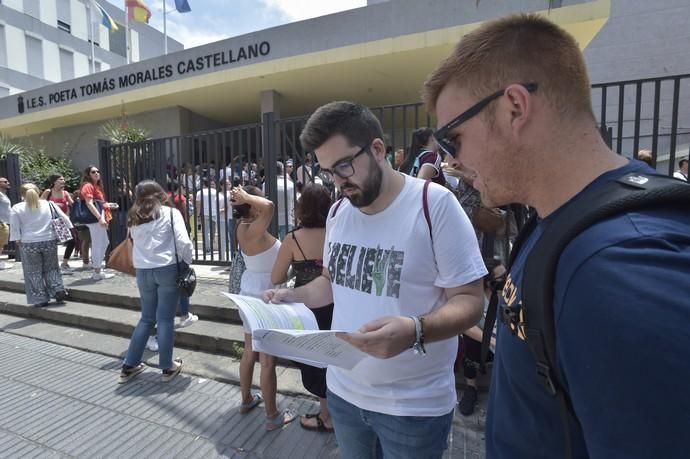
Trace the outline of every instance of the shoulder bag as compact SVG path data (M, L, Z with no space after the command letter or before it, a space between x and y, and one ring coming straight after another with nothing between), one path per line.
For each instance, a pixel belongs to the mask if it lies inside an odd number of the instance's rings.
M57 240L61 243L69 241L73 238L70 229L67 225L65 220L58 214L54 207L53 203L49 201L48 203L50 208L51 214L51 224L55 234Z
M184 271L180 269L180 264L176 244L176 237L174 227L174 221L173 210L171 207L170 212L170 216L173 241L175 249L175 254L177 270L177 285L180 296L191 297L196 287L197 282L196 277L196 273L192 267L188 266Z

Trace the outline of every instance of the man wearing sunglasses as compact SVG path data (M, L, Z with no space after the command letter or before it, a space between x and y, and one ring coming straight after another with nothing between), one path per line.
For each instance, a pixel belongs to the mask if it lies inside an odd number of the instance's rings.
M344 199L332 207L327 223L323 275L310 283L295 290L282 289L265 292L266 301L298 301L315 308L334 302L332 329L350 332L339 334L341 338L370 355L351 370L330 366L327 374L328 404L342 458L392 457L397 458L440 458L445 450L456 398L453 364L457 350L457 335L477 323L482 313L482 277L486 272L471 224L453 195L445 188L431 183L426 192L429 225L425 216L424 181L394 171L387 159L380 122L366 107L350 102L334 102L319 108L309 119L300 137L304 151L314 151L324 174L333 180Z
M687 450L680 441L690 423L690 397L687 392L690 310L690 213L677 207L637 210L595 224L578 235L561 254L553 288L553 311L559 379L566 384L570 407L562 419L560 399L546 391L536 371L535 359L525 339L523 324L518 323L518 331L499 323L486 426L487 458L536 458L573 457L687 457ZM600 136L591 107L590 84L582 54L572 36L541 16L521 15L491 21L467 35L424 85L424 97L430 111L436 114L440 128L434 133L442 148L478 173L474 184L489 207L517 203L533 207L540 218L534 231L521 247L503 291L505 307L517 317L524 317L522 282L525 260L537 241L581 193L590 191L630 173L653 173L646 164L627 159L610 150Z

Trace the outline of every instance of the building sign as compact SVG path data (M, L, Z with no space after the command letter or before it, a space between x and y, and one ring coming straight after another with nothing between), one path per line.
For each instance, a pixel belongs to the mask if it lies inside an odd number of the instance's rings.
M26 94L17 96L17 112L21 114L45 107L55 106L67 102L72 102L91 96L106 95L113 91L134 89L142 85L153 82L162 82L178 77L185 77L244 61L266 56L270 53L270 43L264 40L263 42L195 57L182 59L175 63L156 66L147 69L135 71L115 77L105 77L101 80L90 82L32 97Z

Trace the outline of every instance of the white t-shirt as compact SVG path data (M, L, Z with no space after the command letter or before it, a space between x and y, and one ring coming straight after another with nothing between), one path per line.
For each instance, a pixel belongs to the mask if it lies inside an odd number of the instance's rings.
M687 177L679 170L679 171L674 172L673 176L674 178L682 180L687 181Z
M433 247L423 209L423 180L405 176L405 184L401 192L384 211L368 216L352 206L347 199L343 200L334 217L328 216L323 260L330 272L334 299L332 330L355 331L369 321L390 315L412 316L426 314L442 306L446 302L444 289L465 285L484 276L486 271L472 225L457 200L447 189L432 183L428 189L428 204L433 232ZM389 359L366 358L351 370L329 366L327 373L327 387L337 395L362 409L398 416L439 416L449 413L457 403L453 365L457 353L458 337L449 339L426 344L426 356L415 355L411 349Z
M286 221L288 222L288 226L293 225L295 197L294 185L292 181L284 176L277 176L277 206L278 210L277 215L278 221L278 225L286 225Z
M203 188L196 193L195 201L201 215L209 218L216 219L217 211L224 208L225 204L222 195L218 196L217 190L213 188Z

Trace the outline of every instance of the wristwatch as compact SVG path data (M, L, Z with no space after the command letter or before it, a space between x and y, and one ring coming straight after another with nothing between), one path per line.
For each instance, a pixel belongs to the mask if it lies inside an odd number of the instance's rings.
M426 351L424 345L425 336L424 333L424 317L420 316L409 316L413 320L415 324L415 341L412 346L414 353L418 355L426 355Z

